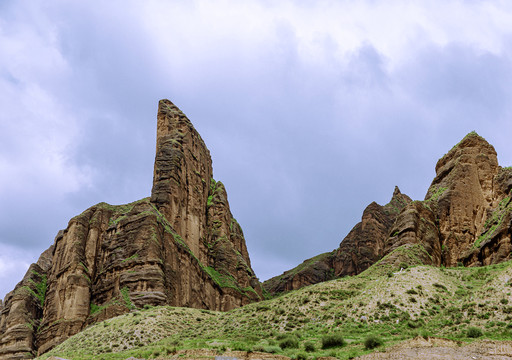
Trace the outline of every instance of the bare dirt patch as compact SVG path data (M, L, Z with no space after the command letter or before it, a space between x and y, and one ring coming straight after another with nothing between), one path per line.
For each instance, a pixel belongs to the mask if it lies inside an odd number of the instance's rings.
M445 339L417 337L388 349L384 352L379 352L366 355L356 358L360 360L414 359L423 360L439 359L456 360L464 360L468 359L483 360L497 360L512 359L512 341L489 341L491 340L478 341L468 344L464 344L460 342Z

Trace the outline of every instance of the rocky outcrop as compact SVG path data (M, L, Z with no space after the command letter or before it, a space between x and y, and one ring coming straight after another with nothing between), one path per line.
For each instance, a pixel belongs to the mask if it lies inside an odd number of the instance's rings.
M363 212L362 221L355 226L343 240L335 253L333 264L336 276L355 275L365 270L381 258L385 254L384 250L385 242L389 234L395 220L405 206L412 201L408 196L401 193L396 186L390 202L384 206L379 205L373 201Z
M42 254L36 263L32 264L21 282L17 284L14 290L7 294L5 298L5 303L0 312L0 359L25 359L30 358L35 354L36 340L36 334L37 330L40 326L43 313L43 306L47 285L47 274L51 265L53 246L52 246Z
M306 260L301 264L294 268L285 272L281 275L266 280L263 284L264 289L271 294L277 294L301 288L308 285L330 280L336 278L333 267L334 251L321 254Z
M388 254L405 245L417 245L424 249L424 253L429 255L422 259L421 263L437 266L440 266L442 262L441 249L441 236L439 232L434 213L430 209L424 202L414 201L406 206L397 218L386 240L385 246L383 254Z
M207 214L207 205L213 170L209 152L202 139L186 116L173 104L167 100L161 100L159 106L157 120L157 140L153 187L151 197L151 201L169 222L172 228L180 234L192 251L203 263L207 256L205 247L200 244L206 238Z
M454 266L458 265L473 266L489 265L510 259L511 247L511 231L512 227L510 214L512 207L510 200L512 185L512 169L499 167L495 149L483 138L473 132L468 135L439 160L436 166L436 176L432 182L423 202L415 202L405 209L397 220L390 236L387 241L386 254L404 244L421 244L431 257L426 263L434 265Z
M427 264L437 266L477 266L493 264L510 259L512 250L512 192L512 168L501 168L498 164L496 152L488 142L473 131L440 159L436 166L436 174L423 201L413 201L396 190L391 202L383 207L373 202L365 209L361 222L355 226L331 255L321 256L321 262L308 260L298 267L265 282L263 287L271 293L287 291L330 279L326 274L341 276L358 274L384 257L387 264Z
M353 228L340 244L339 248L329 253L322 254L307 260L297 267L268 280L263 283L265 290L272 294L293 290L316 283L333 279L337 277L357 274L365 270L384 256L385 241L395 220L405 206L412 201L409 197L401 193L396 186L392 198L388 204L382 206L374 202L367 206L363 213L361 222L357 224Z
M59 232L53 245L29 271L21 283L8 295L0 316L0 359L26 358L37 353L42 354L89 325L147 305L173 305L218 310L226 310L262 299L262 289L251 267L242 229L230 212L226 191L222 183L213 180L210 154L201 138L185 115L168 100L161 100L158 111L157 145L152 196L126 205L114 206L104 203L93 206L71 220L65 230Z
M493 264L511 259L512 247L512 204L511 200L512 192L512 168L500 168L494 178L493 187L493 207L486 210L486 219L477 235L472 245L459 256L459 261L468 266L477 266Z
M475 133L471 133L439 160L436 166L436 175L425 197L425 202L429 204L437 219L443 250L443 263L447 266L455 266L459 260L459 255L471 247L481 232L487 217L487 210L495 206L494 190L493 181L498 172L498 166L497 155L493 147L484 139Z

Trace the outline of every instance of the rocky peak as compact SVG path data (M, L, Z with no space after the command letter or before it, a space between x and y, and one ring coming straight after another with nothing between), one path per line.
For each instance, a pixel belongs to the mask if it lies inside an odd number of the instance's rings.
M503 168L499 166L495 149L483 138L473 131L465 137L437 162L436 175L423 201L413 201L396 187L389 203L383 206L373 202L364 210L360 224L356 224L335 251L312 258L295 268L265 282L264 287L272 293L290 290L330 279L333 271L336 276L353 275L359 273L384 257L382 264L397 265L403 261L438 266L454 266L461 263L467 266L487 265L510 259L512 250L512 167Z
M469 133L446 154L442 158L438 160L435 170L436 170L436 174L439 174L441 168L454 159L460 158L462 156L474 156L478 154L485 154L490 156L490 160L497 163L497 155L495 150L493 146L488 143L487 140L482 137L473 131Z
M170 100L160 100L157 115L157 141L152 192L150 197L129 204L114 206L104 203L97 204L70 220L67 228L57 234L53 246L42 254L37 263L32 265L23 280L6 298L6 302L0 310L0 359L25 359L28 355L42 354L92 324L147 305L163 305L182 306L215 310L227 310L262 299L261 287L252 269L241 227L232 216L224 186L212 178L212 163L208 149L188 118Z
M361 219L341 242L339 248L329 253L325 253L305 261L297 267L264 282L263 287L271 293L276 293L293 290L309 285L342 276L354 275L364 271L384 255L386 239L395 220L401 212L412 200L406 195L401 193L396 186L389 204L382 206L375 202L370 203L363 212Z
M436 169L436 175L425 197L425 201L434 213L438 223L443 249L443 263L448 266L453 266L457 264L459 255L472 246L477 236L481 231L486 220L487 214L487 209L493 205L494 197L493 181L498 172L498 163L496 151L487 141L473 131L437 162Z
M152 193L150 200L166 218L172 226L182 237L186 243L201 261L206 261L207 254L201 246L202 239L206 236L206 210L212 176L212 166L210 154L202 139L188 118L170 100L161 100L158 107L157 122L157 142Z

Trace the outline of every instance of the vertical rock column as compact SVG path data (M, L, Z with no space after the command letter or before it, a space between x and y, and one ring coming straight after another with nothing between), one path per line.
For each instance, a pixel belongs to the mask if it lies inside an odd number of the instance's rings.
M497 155L492 145L475 133L470 133L436 163L436 175L426 195L424 203L430 207L434 213L438 222L441 239L443 264L447 266L456 266L460 255L471 247L482 230L487 217L487 210L493 206L493 180L498 172L498 166Z
M157 118L157 140L153 187L151 197L151 201L166 218L202 263L207 261L207 256L205 247L201 245L206 235L206 212L210 183L212 176L212 167L210 154L202 139L186 116L169 100L160 100Z

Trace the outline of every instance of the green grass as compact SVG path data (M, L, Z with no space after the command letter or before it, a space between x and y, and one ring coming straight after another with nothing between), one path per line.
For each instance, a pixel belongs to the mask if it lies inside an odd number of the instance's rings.
M47 287L47 276L43 274L39 274L37 271L32 271L32 273L35 277L39 278L39 281L35 281L29 277L28 281L30 282L31 286L24 286L23 288L27 291L34 297L37 299L41 307L43 307L45 299Z
M508 325L512 319L512 306L501 299L511 299L512 261L501 264L478 268L439 268L428 266L410 266L401 272L389 264L373 267L361 274L318 284L287 293L270 300L254 303L226 312L217 312L187 308L157 307L139 310L92 326L63 343L41 358L51 355L77 360L84 359L125 359L130 357L152 359L170 354L181 355L188 349L208 349L216 354L229 354L230 350L261 351L279 354L294 358L306 356L311 358L334 355L342 360L389 347L418 335L433 336L462 341L473 341L475 337L473 327L481 330L479 339L512 340L512 330ZM327 336L337 336L347 343L340 342L335 347L323 348ZM416 302L407 301L413 295ZM393 277L386 276L391 269Z
M485 223L481 234L475 241L472 248L478 248L484 243L488 240L492 238L496 231L500 229L502 225L504 219L508 218L508 216L512 210L512 206L511 197L507 196L501 201L496 209L492 213Z

